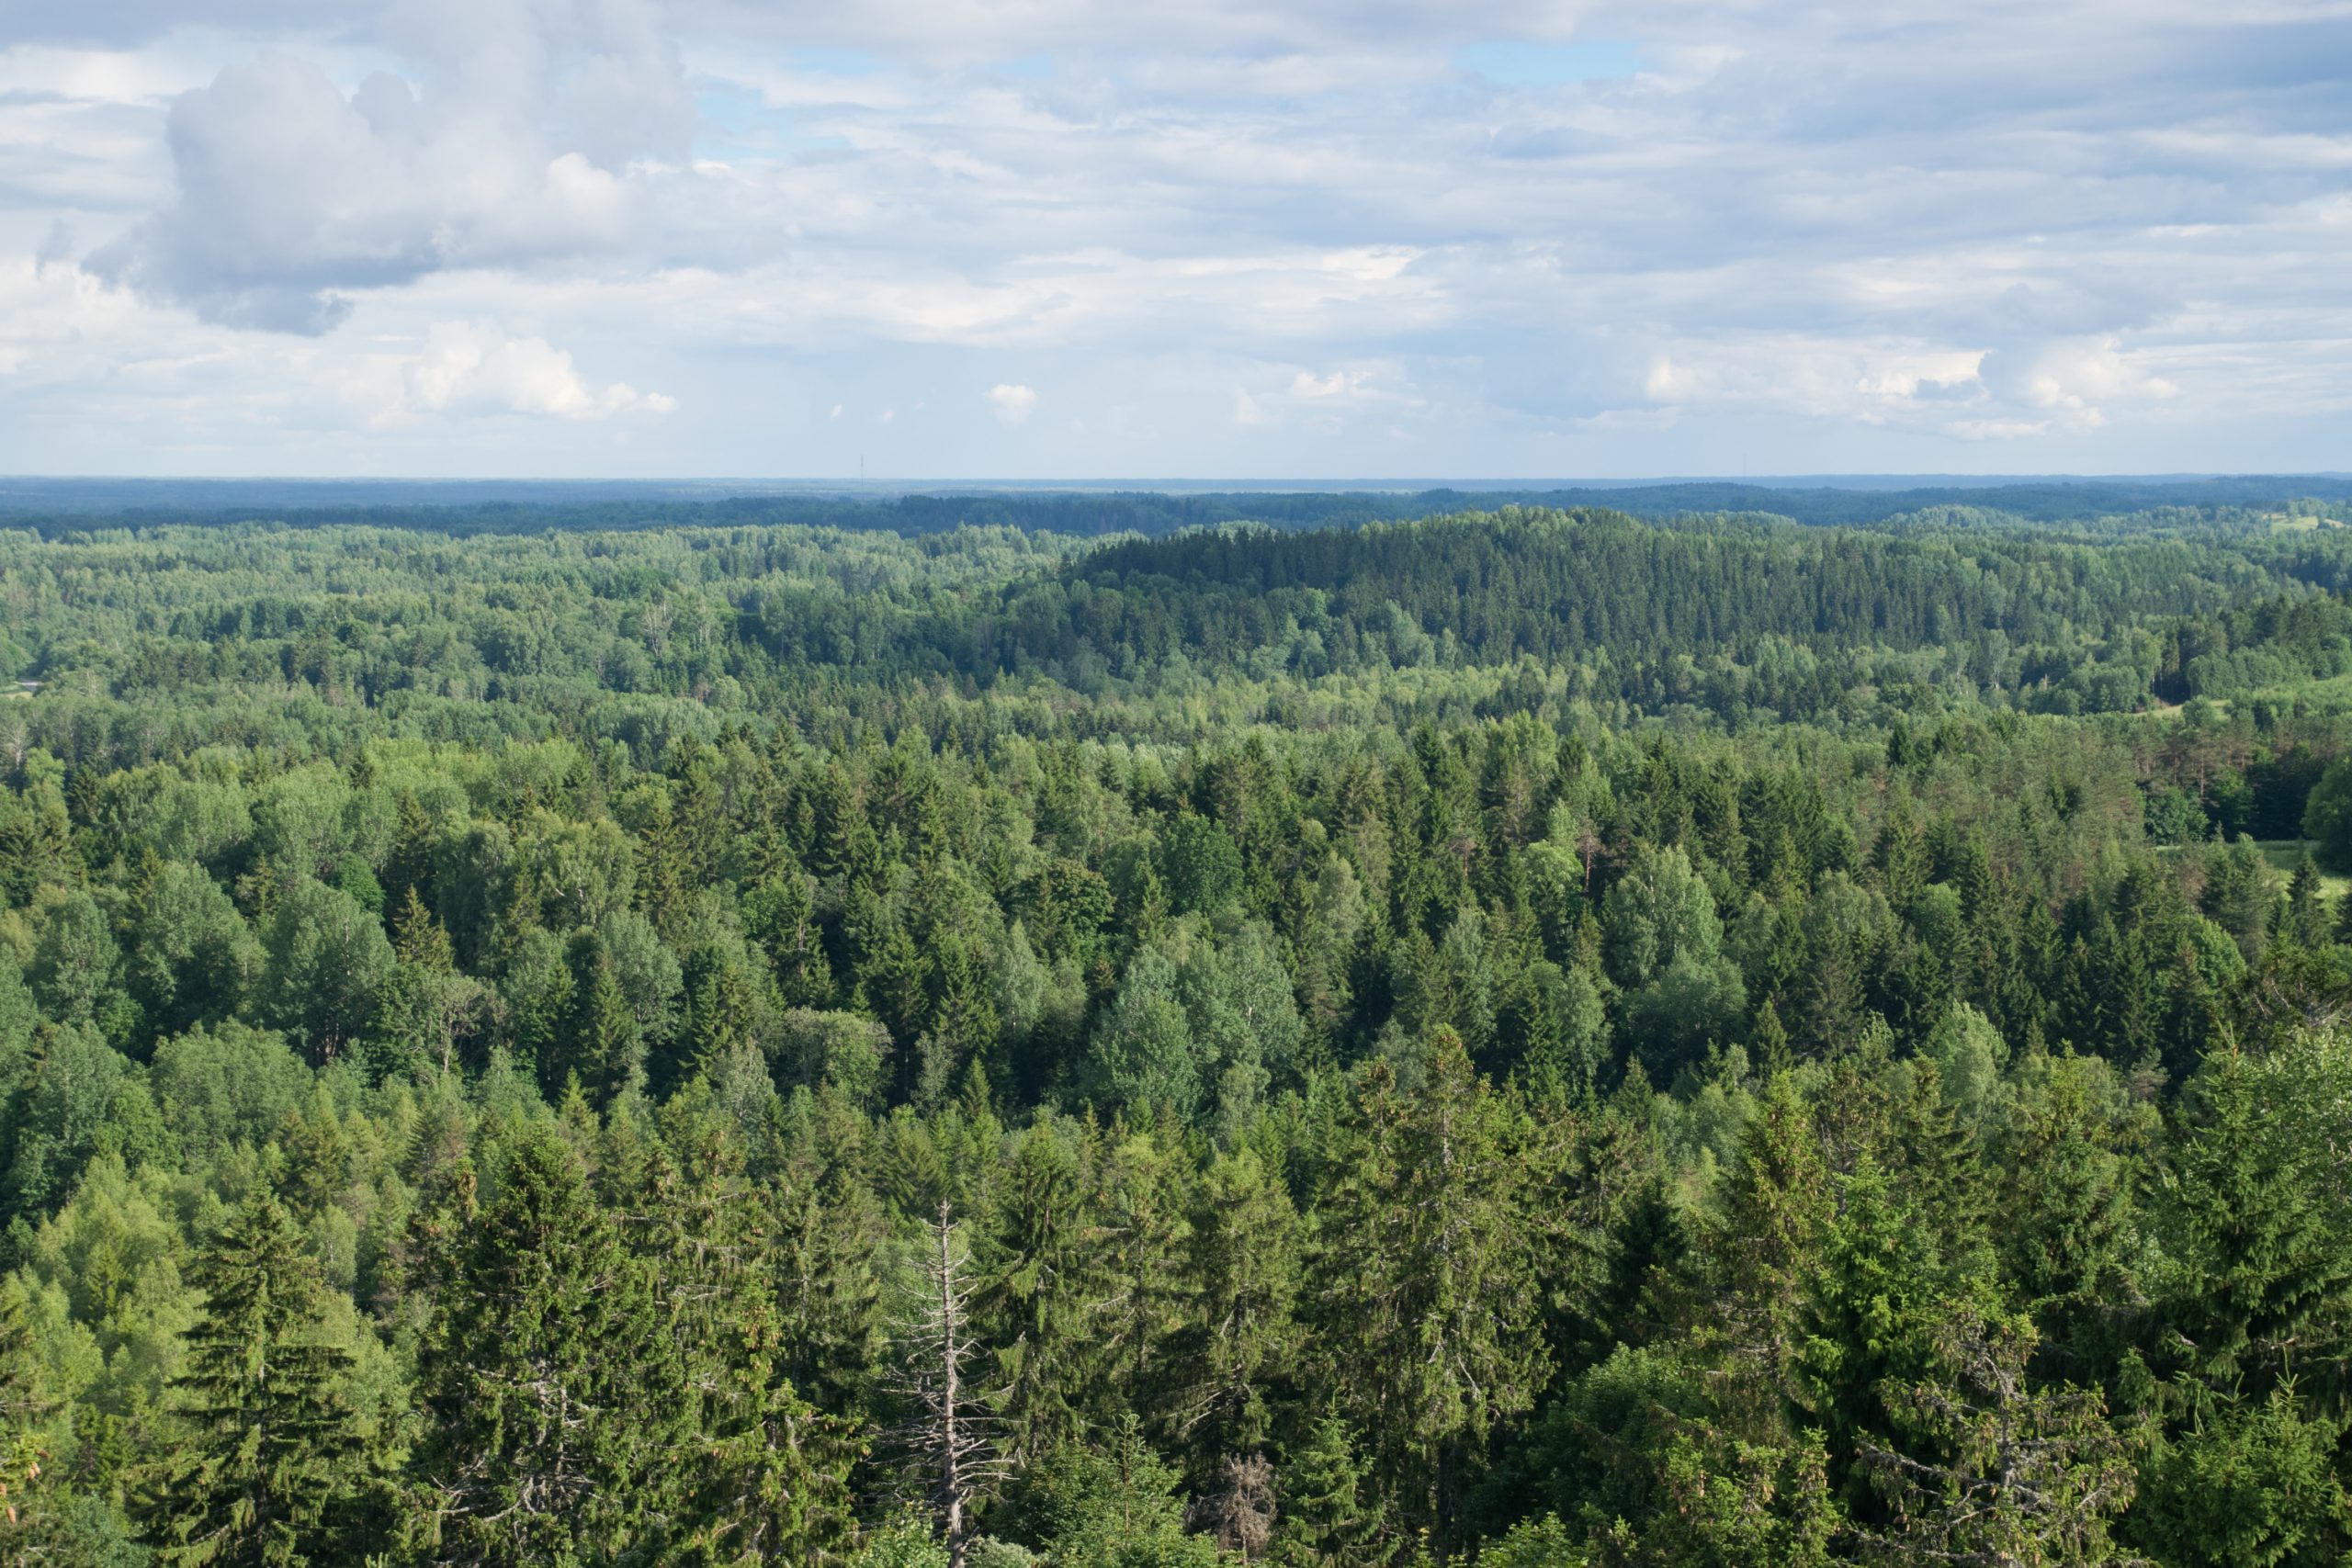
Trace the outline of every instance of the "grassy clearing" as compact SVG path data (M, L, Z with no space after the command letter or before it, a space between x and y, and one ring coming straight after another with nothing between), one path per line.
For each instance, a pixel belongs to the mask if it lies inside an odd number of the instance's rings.
M2291 875L2299 863L2309 840L2256 840L2267 863L2284 875ZM2352 877L2322 872L2321 884L2323 894L2332 903L2352 891Z

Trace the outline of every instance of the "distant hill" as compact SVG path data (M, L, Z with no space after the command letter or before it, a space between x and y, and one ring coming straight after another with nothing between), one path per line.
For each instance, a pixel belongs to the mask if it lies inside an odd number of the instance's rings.
M1519 489L1475 484L1408 491L1349 486L1320 490L1122 490L1090 487L936 486L903 491L718 479L703 481L164 479L0 479L0 521L52 534L158 524L274 521L299 527L358 523L460 534L795 524L923 536L977 525L1091 536L1131 532L1151 536L1234 521L1258 521L1283 529L1351 525L1504 505L1611 509L1651 518L1703 513L1770 513L1811 525L1867 525L1936 508L1966 507L2040 524L2170 509L2265 508L2299 499L2352 502L2352 475L2233 476L1975 480L1947 477L1917 485L1891 476L1878 487L1825 477L1797 482L1702 479Z

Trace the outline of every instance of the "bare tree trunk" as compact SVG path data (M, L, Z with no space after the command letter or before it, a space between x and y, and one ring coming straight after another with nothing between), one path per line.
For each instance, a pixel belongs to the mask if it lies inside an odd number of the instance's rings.
M948 1203L941 1201L938 1225L938 1303L942 1337L941 1457L945 1541L951 1568L966 1568L967 1547L965 1518L967 1484L962 1472L957 1424L960 1388L959 1303L956 1287L956 1272L950 1248L952 1234Z

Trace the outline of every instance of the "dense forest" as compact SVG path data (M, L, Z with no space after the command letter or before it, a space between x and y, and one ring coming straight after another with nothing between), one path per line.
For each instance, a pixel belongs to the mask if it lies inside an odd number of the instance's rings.
M756 515L505 529L363 516L198 525L112 515L0 533L0 1553L25 1564L843 1564L872 1568L1962 1563L2339 1564L2352 1541L2352 604L2341 503L2235 495L2035 518L1962 498L1853 525L1713 512L1645 520L1603 509L1237 518L1093 538L1123 522L803 525Z

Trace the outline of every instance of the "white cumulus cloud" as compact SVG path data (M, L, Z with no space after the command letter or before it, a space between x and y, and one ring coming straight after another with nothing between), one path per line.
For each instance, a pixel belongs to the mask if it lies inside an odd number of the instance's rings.
M345 385L348 397L368 408L375 423L398 423L421 415L474 416L514 414L559 420L592 420L620 414L667 414L677 407L675 399L660 393L641 393L624 381L595 387L580 373L571 355L537 337L513 338L486 322L447 322L435 325L421 353L411 355L374 355Z
M1037 394L1026 385L999 383L992 387L985 396L997 418L1006 424L1018 425L1029 418L1037 402Z

